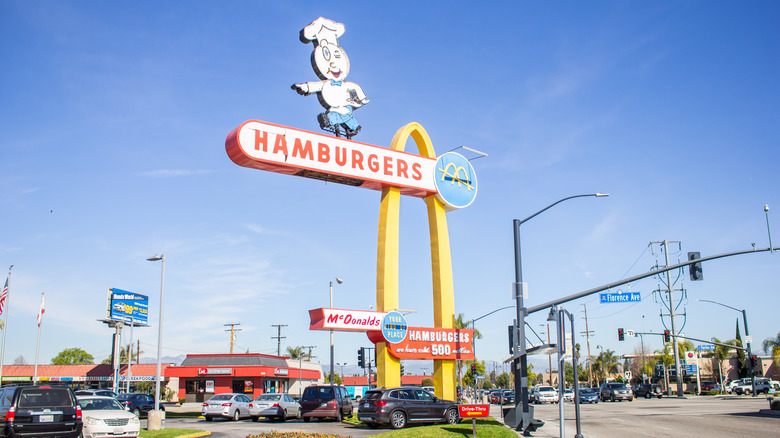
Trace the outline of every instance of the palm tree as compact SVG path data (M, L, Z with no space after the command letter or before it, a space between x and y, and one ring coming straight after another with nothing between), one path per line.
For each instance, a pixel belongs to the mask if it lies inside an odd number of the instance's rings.
M763 341L763 348L765 352L771 354L774 363L776 367L780 365L780 331L775 338L768 338Z
M728 358L731 354L731 348L724 345L717 345L720 344L728 344L732 345L736 344L736 340L731 340L723 342L714 337L710 339L715 343L715 347L712 353L713 359L717 361L718 365L719 382L721 383L721 392L723 389L723 385L724 379L722 373L722 362Z
M464 313L459 313L457 317L454 321L454 329L466 329L473 324L473 321L464 321ZM458 381L462 386L462 368L466 362L462 360L456 360L456 365L458 377ZM473 339L481 339L482 337L481 333L478 330L474 329Z
M302 346L298 346L294 347L289 346L285 348L288 355L289 355L291 359L296 360L301 359L305 359L307 355L306 356L306 352Z

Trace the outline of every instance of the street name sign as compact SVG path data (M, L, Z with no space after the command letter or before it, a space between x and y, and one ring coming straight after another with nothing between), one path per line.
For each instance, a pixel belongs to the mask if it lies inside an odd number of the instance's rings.
M712 344L706 344L702 345L698 345L697 348L699 350L714 350L715 348L716 347Z
M616 293L604 293L600 294L600 303L610 303L633 302L641 302L641 293L637 292L624 292L620 290Z

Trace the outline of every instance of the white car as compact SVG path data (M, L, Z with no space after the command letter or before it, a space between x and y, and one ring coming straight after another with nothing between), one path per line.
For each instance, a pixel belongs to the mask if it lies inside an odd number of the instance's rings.
M549 402L550 403L558 403L559 399L558 392L554 387L550 386L539 386L534 389L534 391L532 395L534 404L537 404Z
M202 405L202 414L207 421L211 421L216 417L226 417L236 421L242 418L249 417L249 405L251 401L247 395L236 393L224 393L215 395Z
M82 436L85 438L93 438L110 436L113 437L137 437L140 433L140 421L138 417L129 411L113 397L99 396L80 396L76 398L82 410L82 419L83 423Z
M574 398L574 390L571 388L567 388L564 392L564 402L573 402Z
M281 421L285 421L286 419L291 417L301 419L301 405L293 399L290 395L279 393L266 393L258 396L249 403L249 413L253 421L258 421L259 417L274 417Z

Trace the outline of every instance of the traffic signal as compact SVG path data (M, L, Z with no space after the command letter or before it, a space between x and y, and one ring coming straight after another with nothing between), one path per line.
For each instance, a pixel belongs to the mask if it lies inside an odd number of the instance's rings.
M624 329L622 328L618 328L618 337L619 341L624 341Z
M750 358L750 363L751 367L755 370L758 366L758 360L756 355L752 355Z
M361 347L358 351L358 363L359 367L364 368L366 367L365 360L364 351L365 349Z
M476 364L472 364L471 366L471 370L472 378L476 378L477 371L477 367Z
M699 262L689 265L689 273L691 281L703 280L702 264ZM701 258L700 252L688 252L688 261L696 260Z
M400 373L402 377L404 374L404 366L402 362L400 365Z
M670 332L669 330L664 330L664 342L669 342L671 341L671 337Z

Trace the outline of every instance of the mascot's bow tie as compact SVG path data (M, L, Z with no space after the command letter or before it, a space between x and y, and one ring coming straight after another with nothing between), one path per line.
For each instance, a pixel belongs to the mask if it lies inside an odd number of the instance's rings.
M343 82L344 81L338 80L339 81L331 79L333 80L330 81L331 85L340 86L342 86Z

